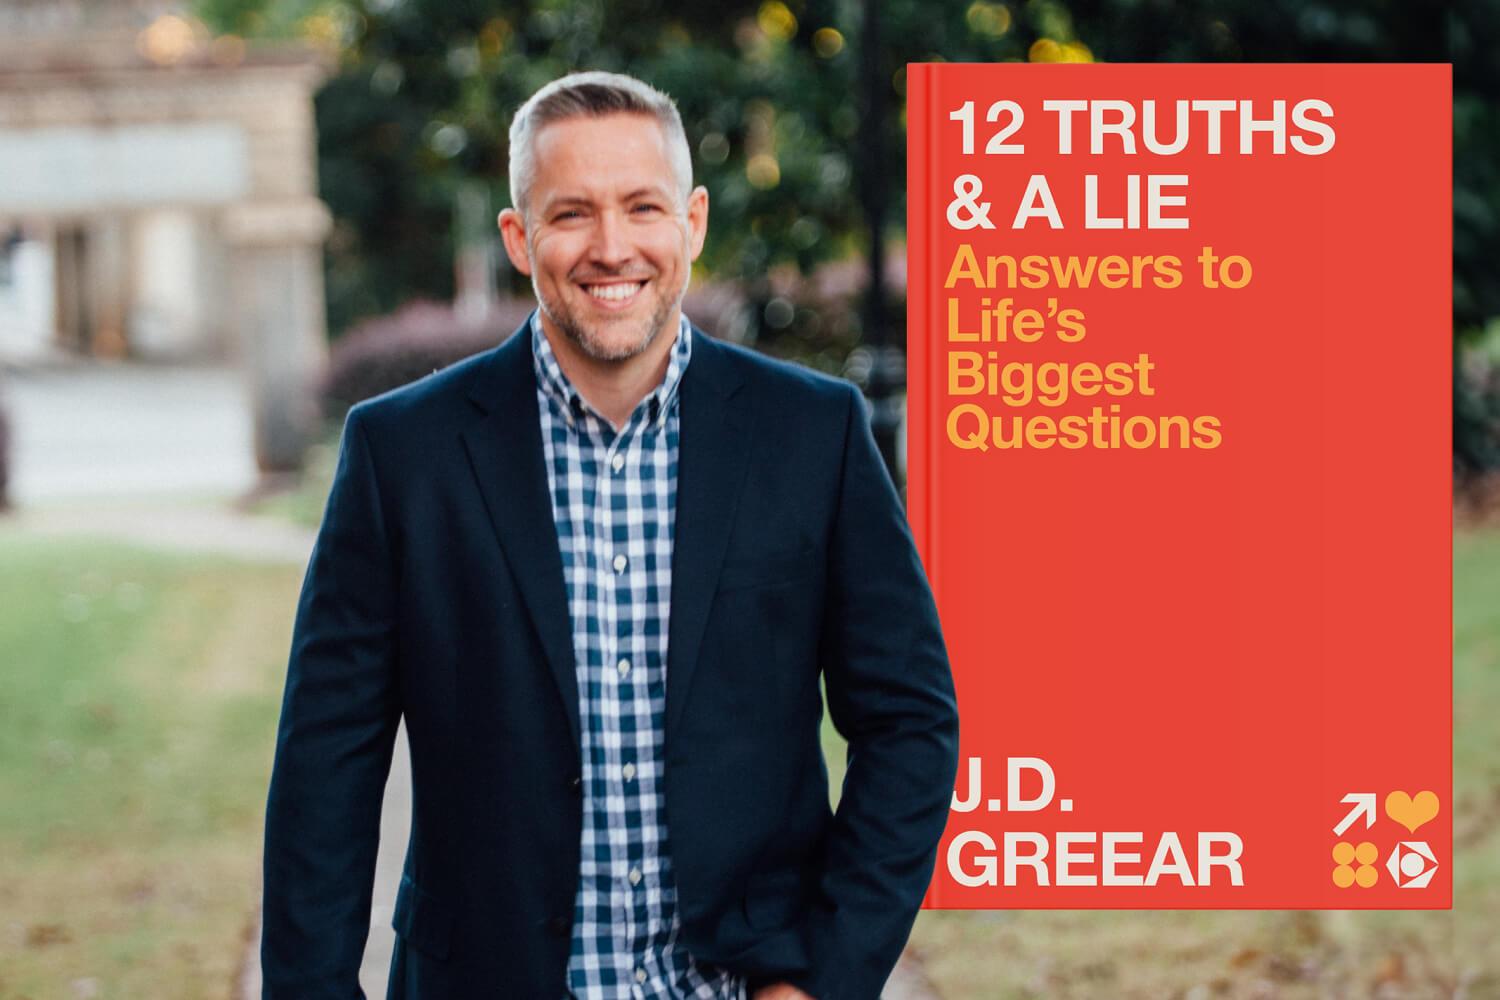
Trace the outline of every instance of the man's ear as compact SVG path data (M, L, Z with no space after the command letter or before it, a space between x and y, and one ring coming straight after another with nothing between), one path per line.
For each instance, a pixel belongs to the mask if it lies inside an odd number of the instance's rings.
M524 217L514 208L506 208L499 214L498 222L506 252L513 266L523 275L531 276L531 269L528 257Z
M696 261L700 255L704 244L707 228L708 206L708 191L701 185L694 188L689 196L687 209L690 243L690 259Z

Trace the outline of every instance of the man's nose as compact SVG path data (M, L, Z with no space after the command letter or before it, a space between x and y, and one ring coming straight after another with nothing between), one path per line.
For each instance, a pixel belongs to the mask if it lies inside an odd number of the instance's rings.
M599 213L591 248L591 255L595 263L603 267L614 269L628 262L633 254L633 247L628 237L626 222L620 213L611 210Z

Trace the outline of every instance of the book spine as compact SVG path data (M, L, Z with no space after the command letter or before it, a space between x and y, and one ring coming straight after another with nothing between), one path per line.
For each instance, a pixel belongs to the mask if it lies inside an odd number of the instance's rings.
M936 450L932 357L931 256L934 251L931 178L938 149L932 87L933 65L913 63L907 65L907 303L907 487L908 515L916 544L935 594L938 587L933 497ZM933 878L922 901L923 908L942 908L941 878Z

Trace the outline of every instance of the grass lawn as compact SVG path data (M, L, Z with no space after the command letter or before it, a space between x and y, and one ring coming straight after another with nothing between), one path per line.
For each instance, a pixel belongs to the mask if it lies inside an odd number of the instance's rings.
M0 888L0 999L89 997L228 998L259 896L259 860L264 802L300 568L239 565L218 558L170 556L102 543L35 538L9 529L0 532Z
M1500 706L1500 533L1466 534L1455 537L1455 760L1455 904L1452 912L1120 911L1063 911L923 912L910 942L943 1000L1008 1000L1024 998L1294 998L1500 998Z
M0 537L0 1000L104 997L229 998L258 898L262 813L300 568L238 564L219 558L173 556L96 542L45 540L4 528ZM1078 911L923 913L912 942L944 1000L1027 998L1447 997L1500 998L1500 725L1500 534L1460 535L1455 544L1455 797L1457 902L1453 913L1123 912Z
M326 428L324 433L310 445L305 461L305 469L292 489L266 497L255 505L255 513L284 519L298 526L313 529L319 528L337 463L340 440L340 428Z

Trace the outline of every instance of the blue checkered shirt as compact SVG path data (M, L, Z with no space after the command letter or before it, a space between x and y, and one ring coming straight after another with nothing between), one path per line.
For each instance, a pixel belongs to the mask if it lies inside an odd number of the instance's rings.
M567 987L579 1000L745 1000L745 982L718 968L694 961L681 941L663 791L665 686L680 417L677 390L692 353L691 327L683 317L662 383L639 404L619 431L582 398L565 376L534 312L531 330L544 454L569 604L579 696L583 799L579 883L575 899Z

